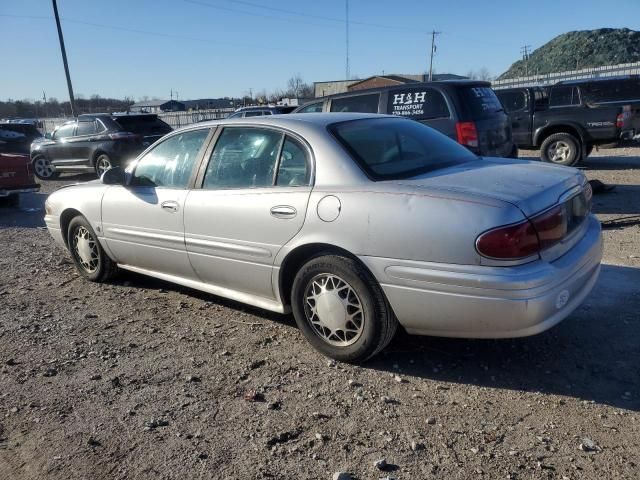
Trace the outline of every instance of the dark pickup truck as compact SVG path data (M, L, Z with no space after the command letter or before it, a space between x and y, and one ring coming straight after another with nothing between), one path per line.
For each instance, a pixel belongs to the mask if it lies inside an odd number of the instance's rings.
M640 129L640 82L634 78L625 79L587 80L561 82L550 87L528 87L501 89L496 92L511 120L514 143L520 148L529 149L540 149L541 160L563 165L572 166L588 156L595 146L612 147L624 145L633 141Z

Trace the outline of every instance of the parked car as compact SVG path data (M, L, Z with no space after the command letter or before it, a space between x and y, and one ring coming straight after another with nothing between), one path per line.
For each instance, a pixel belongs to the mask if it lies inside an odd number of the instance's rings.
M187 127L166 136L126 168L108 170L99 181L65 187L47 197L45 223L56 242L69 250L80 274L90 281L104 282L121 269L137 272L280 313L292 312L305 338L322 353L341 361L364 361L388 345L399 323L411 334L483 338L516 337L537 334L560 322L584 300L598 278L602 249L600 223L590 212L592 190L580 170L512 159L481 159L444 135L420 123L392 116L340 113L219 120Z
M423 83L415 83L398 86L361 90L329 96L298 107L293 113L346 112L381 113L401 116L419 121L445 134L478 155L517 158L517 148L512 141L510 122L493 90L488 82L469 80L454 80Z
M619 80L590 80L582 81L561 82L551 87L527 87L503 89L496 91L512 122L513 139L519 148L532 149L539 149L542 160L572 167L590 154L595 146L614 147L628 144L640 130L640 83L636 82L630 83ZM628 84L628 88L620 89L620 85Z
M294 106L251 106L247 107L242 107L238 109L233 113L226 118L243 118L250 117L271 115L282 114L286 114L291 112L297 108Z
M30 148L32 142L43 137L42 133L38 129L34 124L28 123L18 123L14 121L12 122L0 122L0 142L4 142L0 147L0 152L11 153L24 153L29 154Z
M30 159L28 155L20 154L0 153L0 205L4 204L11 206L19 204L19 194L24 193L37 192L40 188L39 184L35 183Z
M90 115L80 115L76 120L70 121L55 129L49 137L32 143L31 154L35 173L38 178L47 180L55 178L62 172L80 172L93 171L99 176L113 166L125 164L154 142L173 129L154 114L92 114Z

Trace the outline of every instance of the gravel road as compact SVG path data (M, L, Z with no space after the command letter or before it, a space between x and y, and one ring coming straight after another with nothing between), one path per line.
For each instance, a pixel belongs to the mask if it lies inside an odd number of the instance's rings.
M595 197L594 209L605 225L605 262L599 282L585 304L557 327L536 337L496 341L409 337L401 332L384 353L360 368L326 360L307 345L291 317L272 314L181 287L128 273L106 286L80 280L66 254L54 246L42 223L45 194L65 183L90 179L85 176L63 176L58 182L45 182L42 193L23 197L21 210L0 210L0 479L331 479L336 472L347 472L357 479L470 479L640 479L640 172L640 149L596 151L585 165L586 175L617 186L614 192Z

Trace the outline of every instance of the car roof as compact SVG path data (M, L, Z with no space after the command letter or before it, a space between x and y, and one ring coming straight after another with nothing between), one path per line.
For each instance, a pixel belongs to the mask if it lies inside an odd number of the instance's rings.
M200 127L205 126L230 125L236 124L251 125L269 125L290 128L297 126L312 126L324 128L330 124L352 120L381 118L385 117L392 118L399 118L398 116L363 113L354 113L348 112L340 113L337 112L333 113L316 113L296 114L296 113L258 117L238 118L231 118L206 121L196 124ZM190 128L188 126L183 128Z

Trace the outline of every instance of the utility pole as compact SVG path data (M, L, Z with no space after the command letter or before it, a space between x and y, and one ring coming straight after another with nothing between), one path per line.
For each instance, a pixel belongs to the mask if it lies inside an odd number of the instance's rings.
M529 77L528 65L529 57L530 53L531 45L525 45L521 47L521 54L523 55L523 59L525 67L525 76Z
M70 102L71 112L72 116L76 117L75 102L71 80L68 65L65 46L58 12L56 0L52 0L53 7L57 28L61 51L68 89Z
M44 116L48 116L47 107L47 99L45 91L44 90L42 91L43 95L44 111Z
M350 76L349 53L349 0L345 0L346 25L346 80L350 80Z
M433 61L434 55L436 51L436 46L435 42L436 36L442 33L443 32L438 32L434 30L430 33L432 33L431 52L430 56L429 77L429 81L430 83L433 79Z
M173 91L171 88L170 93L170 100L173 100Z

